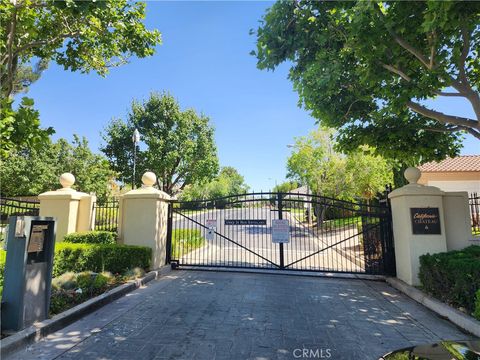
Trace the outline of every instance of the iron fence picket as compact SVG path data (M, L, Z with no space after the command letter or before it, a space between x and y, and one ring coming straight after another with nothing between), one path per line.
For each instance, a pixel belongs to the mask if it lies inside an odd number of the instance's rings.
M469 204L470 214L471 220L472 234L476 235L480 235L480 196L479 194L475 192L476 193L471 193L468 200L469 200Z
M8 224L8 220L10 216L39 216L40 204L39 200L24 200L20 198L0 197L0 226L3 227Z
M95 216L94 221L94 230L117 232L118 224L119 201L116 199L112 199L101 202L98 202L93 204Z

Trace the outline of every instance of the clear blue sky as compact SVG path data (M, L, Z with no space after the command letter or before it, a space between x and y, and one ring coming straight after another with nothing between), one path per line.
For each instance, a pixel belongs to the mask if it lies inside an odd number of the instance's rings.
M308 113L297 106L298 98L287 78L288 66L284 64L274 72L261 71L256 68L256 60L248 53L255 48L255 37L248 34L251 28L257 28L259 19L272 2L151 2L147 3L147 27L161 30L163 41L153 57L145 59L132 59L131 63L115 69L104 79L93 73L88 75L68 72L53 64L30 89L29 96L33 97L40 112L43 126L53 126L56 131L55 138L64 137L71 140L74 133L87 137L93 150L97 151L101 141L100 132L112 117L125 117L132 99L146 99L150 92L168 90L177 98L183 108L192 107L210 117L216 129L216 139L221 166L234 166L244 175L248 184L255 190L266 190L285 179L285 163L290 150L285 145L292 143L294 137L305 135L315 127L315 122ZM453 99L448 99L448 103L442 99L441 107L458 115L474 116L468 105ZM464 154L479 152L477 141L470 137L465 141Z

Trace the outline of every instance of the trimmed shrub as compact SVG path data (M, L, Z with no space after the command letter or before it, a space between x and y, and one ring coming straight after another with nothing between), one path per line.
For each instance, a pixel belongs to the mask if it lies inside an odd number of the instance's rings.
M2 249L0 251L0 296L1 298L3 291L4 275L6 256L6 251Z
M73 243L101 244L116 244L116 234L112 232L104 231L89 231L87 232L71 233L64 236L64 242Z
M122 245L100 244L75 244L62 242L56 244L53 268L53 275L54 277L70 271L77 272L88 271L99 272L108 271L114 273L122 273L128 270L137 267L145 269L149 269L151 264L152 250L147 247Z
M462 250L430 255L431 254L424 255L420 257L420 266L419 277L425 291L442 301L453 306L460 308L464 308L469 314L474 312L475 306L475 295L480 289L480 246L471 246Z
M479 289L476 294L475 309L473 315L476 319L480 320L480 289Z

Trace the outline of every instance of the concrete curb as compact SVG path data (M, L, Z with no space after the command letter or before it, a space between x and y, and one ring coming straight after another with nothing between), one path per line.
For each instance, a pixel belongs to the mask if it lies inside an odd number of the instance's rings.
M436 299L431 297L420 290L407 284L401 280L391 277L386 279L387 283L395 288L439 315L447 319L462 329L480 338L480 322L452 307Z
M136 289L155 279L169 271L170 266L165 266L158 270L147 273L145 277L138 279L132 281L114 288L102 294L61 313L56 315L51 318L35 324L1 340L0 341L1 356L5 356L33 342L37 342L48 335L56 331L65 327L84 316Z

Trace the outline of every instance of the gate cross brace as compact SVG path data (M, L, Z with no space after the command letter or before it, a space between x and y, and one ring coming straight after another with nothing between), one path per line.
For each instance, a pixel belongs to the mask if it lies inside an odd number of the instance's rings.
M273 262L259 254L258 254L244 246L225 236L215 231L213 232L222 238L235 244L242 248L266 261L271 264L277 267L279 267L279 265ZM195 220L181 213L174 210L174 213L176 213L182 216L200 226L208 230L209 228Z

